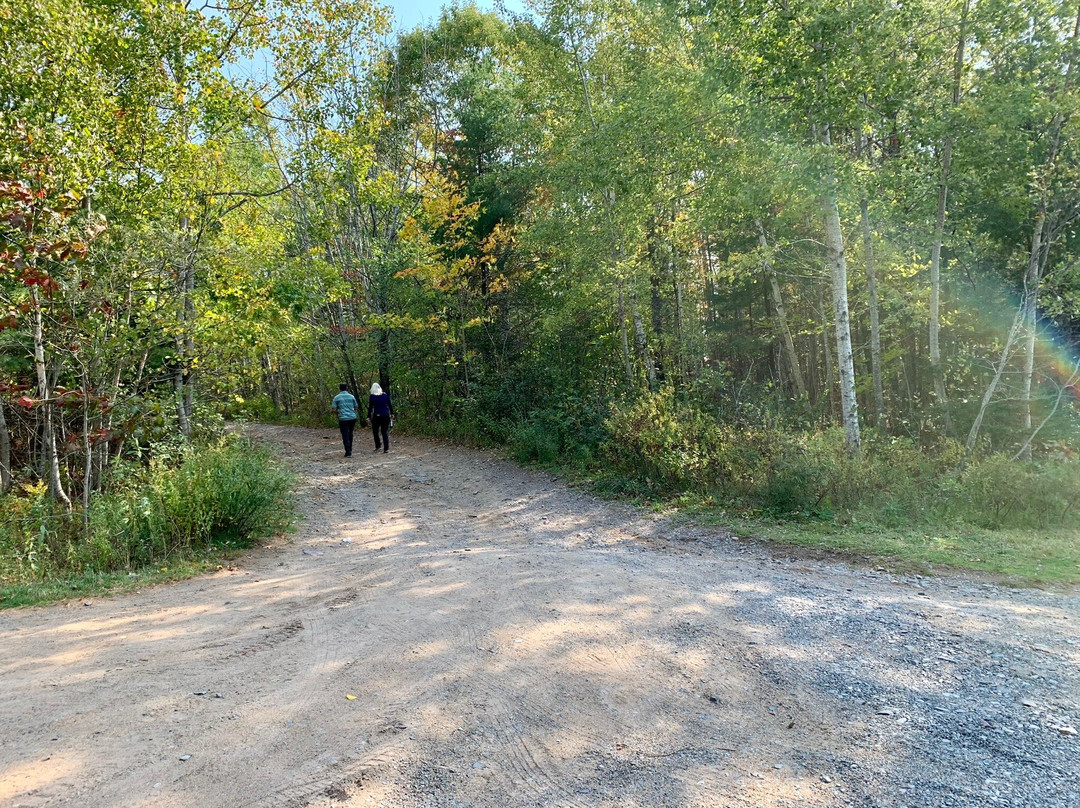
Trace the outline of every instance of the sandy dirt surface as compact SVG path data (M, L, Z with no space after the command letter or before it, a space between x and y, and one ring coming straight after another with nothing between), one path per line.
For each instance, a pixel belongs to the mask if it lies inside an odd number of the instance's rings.
M389 453L341 457L336 432L257 426L254 435L277 446L300 473L303 521L297 533L243 557L234 569L129 595L0 613L0 805L6 806L313 806L903 806L1080 806L1080 605L1077 596L1005 589L959 577L920 579L808 559L606 503L483 452L405 438Z

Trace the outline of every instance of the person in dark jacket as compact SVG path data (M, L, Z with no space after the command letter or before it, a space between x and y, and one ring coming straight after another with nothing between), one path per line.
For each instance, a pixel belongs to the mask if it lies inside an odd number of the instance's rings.
M389 430L394 413L394 409L389 394L385 393L378 383L373 383L370 391L368 413L371 423L375 446L375 451L382 449L385 454L389 451Z
M351 457L353 440L353 432L357 419L358 401L348 390L347 384L343 383L339 385L340 393L333 399L332 408L339 420L339 427L343 443L345 457Z

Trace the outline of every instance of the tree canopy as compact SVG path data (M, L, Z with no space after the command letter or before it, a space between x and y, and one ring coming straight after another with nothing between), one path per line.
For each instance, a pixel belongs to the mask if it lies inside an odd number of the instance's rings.
M997 453L1017 462L1072 461L1079 437L1080 303L1077 56L1080 9L1056 0L858 0L840 5L788 0L541 0L523 17L451 5L433 25L390 37L388 11L369 0L233 0L163 4L136 0L31 0L0 5L0 457L4 491L18 480L43 480L58 503L88 510L115 460L191 437L210 414L319 419L340 380L359 392L377 378L415 428L517 445L526 456L572 455L584 463L622 463L636 444L643 475L711 489L761 477L743 468L748 452L770 457L771 480L800 441L838 427L847 457L858 457L867 435L879 446L900 443L954 468Z

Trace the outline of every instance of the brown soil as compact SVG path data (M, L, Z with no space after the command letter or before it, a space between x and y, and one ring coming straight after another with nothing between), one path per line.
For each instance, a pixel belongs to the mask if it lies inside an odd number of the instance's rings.
M412 439L395 440L392 453L341 457L335 432L259 426L253 430L298 468L305 519L296 535L250 554L230 570L129 595L0 613L0 806L163 806L745 806L891 804L917 764L931 788L953 788L959 759L928 765L918 752L947 721L936 704L1003 698L1002 715L1064 744L1071 713L1052 710L1054 689L1071 687L1067 672L1046 683L1047 666L1077 667L1077 602L1069 596L1007 591L960 579L903 579L829 562L784 558L717 532L681 527L568 489L548 475L519 468L491 454ZM1006 683L985 672L996 650L1013 672ZM1024 692L1039 709L1015 703Z

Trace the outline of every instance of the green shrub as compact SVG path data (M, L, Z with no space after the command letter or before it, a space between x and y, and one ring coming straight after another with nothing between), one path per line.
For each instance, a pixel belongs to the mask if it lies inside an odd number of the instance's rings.
M632 475L645 476L667 490L691 489L699 492L731 487L740 476L735 467L745 465L745 459L740 463L729 436L712 417L693 407L680 407L675 400L673 392L669 389L656 394L644 396L627 406L615 409L608 421L610 437L604 447L608 458L616 467Z
M607 437L603 413L576 395L567 395L546 408L531 411L525 420L514 423L501 422L505 425L501 433L497 430L489 430L495 439L508 444L512 455L521 462L550 464L558 460L583 468L590 464L597 449Z
M849 454L842 429L792 432L765 425L754 426L751 419L724 425L695 405L677 400L669 390L615 408L607 423L611 436L603 448L612 472L643 482L652 493L720 493L728 506L735 505L782 518L826 518L892 527L926 524L972 525L984 528L1025 528L1067 526L1080 505L1080 462L1064 457L1036 464L1015 462L1000 454L963 463L963 446L947 439L931 447L921 447L912 440L868 432L860 453ZM608 478L603 485L606 491L638 491L636 483L617 484Z
M803 447L792 444L786 447L772 460L762 481L753 492L754 498L763 509L777 516L789 515L806 516L820 514L823 500L828 492L828 471L806 455Z
M954 496L950 498L947 510L950 515L984 528L1021 527L1047 527L1067 524L1074 518L1076 506L1080 501L1080 461L1065 461L1038 463L1017 463L1002 455L994 455L970 466L957 476Z
M272 423L283 419L283 415L270 396L263 393L245 398L238 396L226 401L219 405L219 411L224 418L231 420L247 420Z
M0 574L4 580L32 580L66 563L70 556L70 547L78 535L78 525L72 522L67 513L49 497L46 483L39 482L26 485L6 495L0 502Z
M178 552L208 547L212 544L246 545L256 538L281 529L288 522L290 477L271 462L268 450L246 441L233 441L189 453L176 468L153 463L148 473L125 490L105 498L93 512L98 530L114 537L127 548L128 563L143 563Z
M559 444L558 435L554 433L538 420L534 420L515 425L511 428L509 439L509 446L513 457L522 463L552 463L559 457Z
M292 516L289 475L273 463L268 450L243 440L230 440L157 458L145 466L120 461L111 471L109 492L92 498L85 530L80 512L69 514L54 506L42 484L32 486L1 501L4 517L0 525L0 579L9 582L40 580L66 575L131 569L197 553L212 547L240 547L287 527Z

